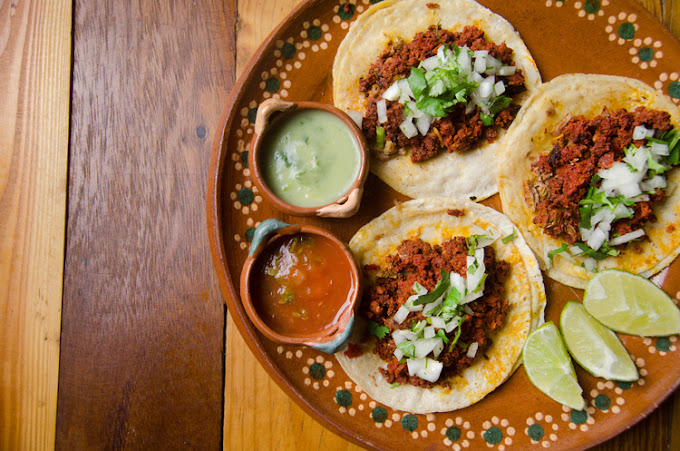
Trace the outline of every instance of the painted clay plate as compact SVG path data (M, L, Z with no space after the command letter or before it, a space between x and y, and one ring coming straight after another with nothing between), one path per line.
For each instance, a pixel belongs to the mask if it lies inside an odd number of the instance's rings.
M348 378L334 357L305 347L278 345L261 336L247 318L238 296L238 280L254 229L264 218L277 217L289 223L311 223L325 227L347 242L357 229L404 198L370 174L360 212L348 220L285 217L264 201L252 183L247 158L256 110L261 101L273 97L289 100L313 100L332 103L331 68L336 50L351 24L374 0L353 0L349 3L315 0L302 3L265 41L237 84L223 113L212 153L208 199L208 226L215 265L228 308L247 343L274 380L313 417L330 429L364 446L381 449L420 448L453 450L491 448L500 450L538 448L565 449L587 448L612 437L643 418L673 392L680 379L680 351L676 336L656 339L621 337L639 369L642 378L633 383L616 383L593 377L576 367L588 406L585 411L573 411L549 399L530 383L522 367L509 380L477 404L459 411L425 415L413 415L393 410L372 400ZM535 58L544 82L564 73L577 72L615 74L641 79L678 102L680 95L680 75L674 62L680 61L680 43L638 4L623 0L543 0L515 2L504 0L481 0L484 5L509 20L519 32ZM582 298L582 293L545 278L548 301L546 320L557 321L565 301ZM676 300L680 289L680 264L676 261L671 267L654 278ZM500 209L497 195L484 203Z

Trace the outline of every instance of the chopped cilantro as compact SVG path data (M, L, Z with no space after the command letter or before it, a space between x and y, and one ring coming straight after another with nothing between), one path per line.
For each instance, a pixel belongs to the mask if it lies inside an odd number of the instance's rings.
M381 126L377 126L375 132L376 130L376 146L379 148L383 148L385 145L385 128Z
M403 354L406 357L411 358L415 358L415 344L411 341L405 341L403 342L398 344L397 347Z
M452 351L459 340L460 336L462 332L462 327L464 320L465 322L465 318L464 316L459 324L458 324L456 333L453 339L450 344L449 349L449 351Z
M433 291L423 295L419 296L413 303L415 305L422 305L430 303L436 301L439 297L443 295L449 286L450 282L449 274L446 271L442 270L440 271L442 278L437 284Z
M501 240L503 244L506 244L511 241L517 237L516 233L517 232L513 230L513 232L509 235L506 236Z
M389 329L387 326L381 325L375 321L369 320L368 322L369 332L370 334L375 336L379 338L383 338L389 333Z
M548 257L550 262L550 266L554 265L553 264L553 258L556 254L567 251L569 249L568 244L564 243L558 248L554 249L548 253Z

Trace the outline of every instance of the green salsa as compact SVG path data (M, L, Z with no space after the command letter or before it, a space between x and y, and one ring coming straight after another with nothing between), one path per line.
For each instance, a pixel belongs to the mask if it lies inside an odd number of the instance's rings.
M339 118L333 114L324 110L302 109L289 114L272 124L263 140L259 158L259 162L265 183L276 196L290 204L301 207L318 207L332 203L348 192L358 176L361 167L359 144L349 127Z

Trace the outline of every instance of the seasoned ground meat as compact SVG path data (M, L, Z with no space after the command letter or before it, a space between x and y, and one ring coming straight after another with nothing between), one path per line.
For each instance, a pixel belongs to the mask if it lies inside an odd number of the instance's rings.
M480 114L481 110L477 107L470 113L466 113L466 105L460 102L447 117L436 119L425 136L419 134L409 139L402 132L399 127L404 119L404 107L397 102L387 101L387 122L379 124L376 104L385 90L398 80L409 76L412 68L428 57L435 55L439 46L454 44L460 47L466 46L472 50L488 50L490 55L496 58L506 65L515 65L512 57L513 51L504 43L498 44L486 40L483 31L473 26L467 26L460 32L453 32L432 26L426 31L419 33L408 44L402 40L390 43L360 82L360 89L368 97L367 110L363 119L363 130L368 141L374 143L376 139L376 126L382 126L385 130L386 146L380 149L375 149L379 158L387 159L411 146L410 158L414 162L424 161L433 157L443 150L450 152L459 151L466 151L476 148L483 139L493 141L497 136L497 127L508 128L520 107L512 103L496 115L493 125L484 125ZM517 69L514 75L500 78L506 86L504 96L513 97L525 90L524 77L521 70Z
M551 150L539 156L532 164L533 178L527 182L525 194L535 213L533 222L542 227L546 234L560 238L570 244L581 241L579 226L581 218L579 203L586 196L593 177L598 170L610 168L614 162L623 160L626 148L633 143L638 146L644 144L644 140L633 141L633 129L639 125L662 132L672 129L669 113L638 107L635 111L629 112L623 109L613 112L605 110L599 115L590 119L580 116L569 118L552 133L556 135ZM652 209L653 205L664 198L665 192L658 188L648 201L634 204L634 218L616 220L612 225L611 233L623 235L641 228L648 222L656 220Z
M473 314L467 314L461 326L460 345L446 347L437 359L445 365L438 382L433 383L409 375L406 363L400 362L393 355L396 346L391 334L396 329L410 329L413 324L425 319L422 312L411 312L404 322L397 324L392 318L402 304L412 295L414 282L418 282L430 291L434 289L441 278L440 271L454 272L466 276L468 248L465 237L455 237L439 245L432 245L419 239L402 241L395 255L387 257L389 277L377 277L376 284L365 290L359 313L368 319L388 328L390 333L378 340L373 351L388 363L387 369L381 370L388 383L410 384L418 386L430 387L436 384L445 384L448 377L459 374L473 362L474 358L467 357L467 345L476 342L480 346L475 358L485 358L483 354L490 344L489 333L503 326L508 307L504 294L504 283L509 271L509 263L496 260L494 249L488 246L484 248L484 261L487 275L483 296L468 304ZM446 336L450 339L454 339L455 330ZM356 356L356 349L352 349L352 356Z

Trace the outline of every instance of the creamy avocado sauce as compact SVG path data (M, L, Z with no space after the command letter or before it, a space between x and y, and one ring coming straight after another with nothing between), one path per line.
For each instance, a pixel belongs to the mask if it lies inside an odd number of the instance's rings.
M277 197L291 204L302 207L317 207L331 203L347 193L358 176L360 168L360 159L359 144L349 128L343 121L331 113L323 110L303 109L291 113L272 124L264 139L259 160L265 183Z

